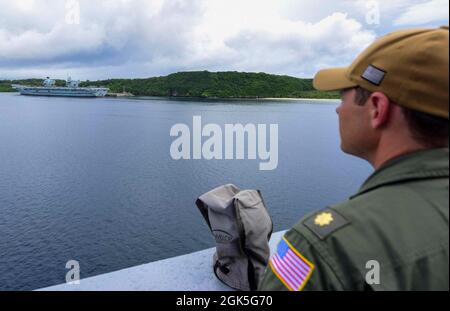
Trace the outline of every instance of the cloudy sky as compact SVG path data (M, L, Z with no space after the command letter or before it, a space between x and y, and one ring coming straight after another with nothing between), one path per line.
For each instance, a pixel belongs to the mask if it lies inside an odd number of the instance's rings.
M363 49L378 36L400 28L441 26L449 23L449 0L392 0L388 1L360 0L121 0L0 0L0 79L22 78L51 76L64 79L68 76L81 79L135 78L165 75L173 72L198 70L264 72L302 77L312 77L317 70L324 67L346 65Z

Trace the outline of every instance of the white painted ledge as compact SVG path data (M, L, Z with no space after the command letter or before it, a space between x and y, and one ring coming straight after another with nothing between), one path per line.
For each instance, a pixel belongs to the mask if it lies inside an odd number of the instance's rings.
M64 284L41 289L39 291L230 291L232 289L225 285L216 278L212 269L212 258L216 248L212 248L202 251L168 259L146 264L81 280L79 285L69 284ZM279 242L285 232L274 233L270 242L271 253L274 253Z

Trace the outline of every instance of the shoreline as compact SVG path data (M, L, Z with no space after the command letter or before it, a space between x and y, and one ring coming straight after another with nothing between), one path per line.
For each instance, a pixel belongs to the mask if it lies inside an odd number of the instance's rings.
M140 100L151 99L181 100L192 100L215 101L221 101L219 100L230 101L341 101L337 98L292 98L260 97L251 98L249 97L193 97L187 97L153 96L138 96L134 95L126 96L106 96L102 98L115 99L133 99ZM15 91L0 91L0 94L20 94L19 92Z
M222 101L220 100L227 101L341 101L337 98L287 98L265 97L252 98L246 97L193 97L195 96L189 97L184 97L154 96L138 96L134 95L129 97L125 96L120 98L143 100L147 100L145 99L152 100L160 99L171 100L177 100L181 101L185 100L188 101L192 100L207 101ZM109 97L112 98L117 98L115 97Z
M327 100L332 101L340 101L340 99L336 98L264 98L264 100L274 100L291 101L289 100L296 101L306 101L304 100L313 101L323 101Z

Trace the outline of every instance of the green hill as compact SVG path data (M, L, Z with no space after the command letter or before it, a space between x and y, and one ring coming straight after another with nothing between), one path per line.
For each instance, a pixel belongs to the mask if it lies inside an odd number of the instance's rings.
M229 98L261 98L265 97L284 98L282 97L295 98L309 97L318 98L335 98L339 95L336 93L327 93L315 91L312 85L312 79L302 79L286 76L281 76L262 73L218 72L199 71L201 72L183 72L172 74L168 76L143 79L116 79L91 82L83 82L83 86L93 85L109 87L113 93L119 93L125 90L137 96L161 96L184 97Z
M162 77L158 77L143 79L116 79L97 81L90 81L82 82L79 86L86 86L109 87L112 93L120 93L124 91L129 92L137 96L187 97L222 98L265 98L269 97L278 98L336 98L339 96L337 92L321 92L315 91L312 85L312 79L301 79L288 76L282 76L263 73L217 72L200 71L198 72L181 72ZM25 84L23 81L0 81L0 91L9 90L9 84L14 83ZM43 82L41 80L27 80L27 84L38 85Z

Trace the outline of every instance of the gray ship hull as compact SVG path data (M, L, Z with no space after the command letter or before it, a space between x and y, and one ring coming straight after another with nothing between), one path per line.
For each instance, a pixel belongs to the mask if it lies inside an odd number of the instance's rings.
M76 88L58 87L32 87L20 86L16 85L15 88L19 91L21 95L36 96L44 96L67 97L104 97L110 89L105 88L84 88L80 87Z

